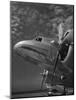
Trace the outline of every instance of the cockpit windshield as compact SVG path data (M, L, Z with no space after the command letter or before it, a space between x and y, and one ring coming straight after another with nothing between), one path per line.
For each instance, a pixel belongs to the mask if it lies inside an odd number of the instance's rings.
M36 37L35 40L41 42L42 41L42 37Z

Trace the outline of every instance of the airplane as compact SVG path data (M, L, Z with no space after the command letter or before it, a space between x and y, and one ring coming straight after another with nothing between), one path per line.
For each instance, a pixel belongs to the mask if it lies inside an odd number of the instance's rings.
M18 42L14 47L14 50L17 51L18 54L23 56L30 59L27 59L31 61L31 59L33 64L33 62L42 63L48 64L51 63L49 64L53 63L49 61L52 60L53 56L56 55L57 50L54 46L50 44L50 42L53 43L55 39L57 42L57 39L52 38L52 39L40 36L36 37L32 40L26 40ZM56 43L58 42L54 43L56 47L58 44ZM55 48L55 50L52 49Z
M74 90L73 92L74 86L74 70L73 66L74 67L73 63L74 59L72 58L74 58L73 49L72 50L73 44L73 39L70 39L72 47L70 45L70 50L69 48L69 44L65 43L65 46L63 46L66 50L67 47L67 52L62 53L60 50L61 49L62 45L65 41L66 35L67 34L71 33L73 31L70 31L66 32L66 33L62 43L60 45L58 39L56 38L49 38L41 36L38 36L31 40L27 40L21 41L15 44L14 49L16 53L20 56L21 56L26 60L37 65L38 64L42 66L40 67L44 67L44 69L43 73L40 74L44 77L43 78L41 85L41 89L43 89L43 87L44 83L45 83L48 90L48 95L52 95L57 94L58 96L57 92L60 92L61 94L73 94ZM68 90L70 87L72 92L73 93L69 93ZM73 38L72 35L71 38ZM64 50L63 47L62 50ZM73 53L70 53L71 52Z

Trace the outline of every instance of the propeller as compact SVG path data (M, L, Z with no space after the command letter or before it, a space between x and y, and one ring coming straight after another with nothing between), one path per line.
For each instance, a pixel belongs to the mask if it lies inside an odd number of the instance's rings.
M65 38L69 33L68 31L63 35L63 29L61 24L60 23L59 30L59 34L62 34L62 35L60 38L61 43L60 41L59 46L56 58L55 65L54 63L53 75L55 75L55 73L58 61L60 53L61 48L63 44L63 42ZM65 45L70 45L66 43L65 43ZM52 75L52 79L53 81L53 77ZM61 30L60 31L60 29L61 29ZM61 39L61 37L62 37L62 38Z

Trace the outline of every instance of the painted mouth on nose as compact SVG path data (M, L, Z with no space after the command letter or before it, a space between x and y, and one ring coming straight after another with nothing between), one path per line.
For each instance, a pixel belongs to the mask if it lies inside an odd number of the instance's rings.
M22 46L21 48L26 50L33 51L34 52L42 55L45 56L45 53L40 51L40 50L33 47L27 46Z

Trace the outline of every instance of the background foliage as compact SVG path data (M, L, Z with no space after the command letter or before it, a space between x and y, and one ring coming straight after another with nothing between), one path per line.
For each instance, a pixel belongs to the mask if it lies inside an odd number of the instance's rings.
M68 29L74 28L73 27L73 6L67 5L63 5L47 4L38 4L32 3L16 2L12 2L10 3L11 5L11 11L10 9L11 15L11 32L13 43L17 43L16 42L24 39L28 39L32 38L36 35L42 35L48 37L53 37L57 36L58 32L58 27L60 23L63 23L63 28L64 32Z

